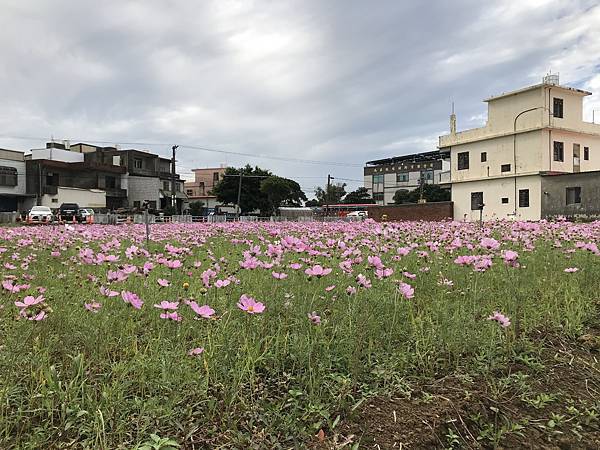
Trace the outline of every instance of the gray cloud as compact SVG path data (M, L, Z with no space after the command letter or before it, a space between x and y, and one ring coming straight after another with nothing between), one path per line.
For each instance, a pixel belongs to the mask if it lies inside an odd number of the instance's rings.
M179 2L157 1L36 1L4 0L0 23L2 29L0 79L3 103L0 113L0 147L23 149L41 146L47 137L123 142L165 143L147 149L167 155L170 143L188 144L247 153L360 164L371 159L433 149L438 135L446 131L451 102L455 100L459 129L480 125L485 118L485 105L480 101L489 95L538 82L548 69L561 73L561 82L599 91L600 8L595 1L550 0L490 2L470 1L399 2L329 1L320 0ZM220 164L258 164L286 176L296 177L306 189L323 182L328 172L343 178L361 179L361 167L328 167L212 153L182 148L179 160L184 169ZM600 107L597 94L588 101L586 117ZM9 136L24 136L44 139L14 139Z

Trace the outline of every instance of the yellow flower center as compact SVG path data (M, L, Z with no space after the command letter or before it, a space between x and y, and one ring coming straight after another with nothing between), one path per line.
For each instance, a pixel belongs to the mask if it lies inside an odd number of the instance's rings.
M254 307L252 306L248 306L248 310L249 312L253 312L254 311Z

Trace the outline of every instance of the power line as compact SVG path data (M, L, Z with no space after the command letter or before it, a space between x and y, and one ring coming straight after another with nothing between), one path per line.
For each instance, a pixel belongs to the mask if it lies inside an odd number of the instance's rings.
M241 156L263 159L268 159L280 161L285 161L317 165L325 165L345 167L363 167L362 164L315 160L274 156L272 155L257 154L259 155L249 153L216 149L204 146L184 144L180 144L180 148L186 148L221 154ZM148 146L148 147L157 146L171 147L171 144L167 143L130 142L122 142L95 140L76 138L70 138L68 139L55 139L55 141L65 141L98 144L123 145ZM46 138L20 136L0 135L0 137L10 139L33 140L38 140L43 141L48 139Z

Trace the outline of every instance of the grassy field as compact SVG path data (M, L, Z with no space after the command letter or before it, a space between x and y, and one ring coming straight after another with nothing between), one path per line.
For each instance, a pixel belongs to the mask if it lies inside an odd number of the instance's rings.
M0 448L166 449L171 448L401 448L530 448L598 448L600 444L600 323L600 250L600 223L493 223L482 226L456 223L365 223L299 224L169 224L153 226L149 243L140 225L0 228L0 260L3 276L0 303Z

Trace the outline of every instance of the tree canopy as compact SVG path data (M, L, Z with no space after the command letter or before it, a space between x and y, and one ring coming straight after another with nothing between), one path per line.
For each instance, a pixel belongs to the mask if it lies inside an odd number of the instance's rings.
M434 184L425 184L423 187L423 198L428 202L450 201L451 197L450 189L446 189ZM393 198L395 204L410 203L416 203L419 201L421 193L419 187L411 191L404 189L397 190Z
M318 187L315 190L315 196L318 202L319 206L321 206L327 203L332 204L339 204L346 193L345 189L346 185L345 183L340 183L336 184L330 184L327 194L325 189Z
M368 191L366 187L360 187L354 191L348 193L343 199L343 203L348 204L371 204L375 203Z
M242 215L259 209L262 215L272 215L281 205L300 206L307 197L295 181L273 175L270 171L247 165L242 168L227 168L224 177L213 189L213 193L219 202L227 204L237 204L239 184L239 174L242 173L242 186L240 200L240 210Z

